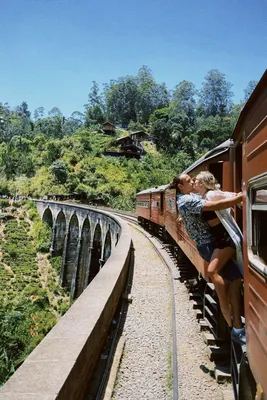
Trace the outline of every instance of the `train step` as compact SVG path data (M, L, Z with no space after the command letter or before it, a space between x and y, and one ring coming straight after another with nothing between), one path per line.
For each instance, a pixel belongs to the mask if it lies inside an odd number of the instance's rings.
M229 346L225 345L219 346L213 345L215 346L209 346L207 351L209 359L217 363L221 362L225 362L229 361L230 357L229 352Z
M216 318L214 314L206 304L204 307L204 313L205 317L204 319L211 322L212 324L212 325L217 323Z
M214 284L208 282L206 286L212 293L215 289Z
M215 336L211 333L207 331L206 331L202 333L204 340L204 342L208 345L216 345L216 340Z
M203 314L202 310L196 309L195 310L194 309L197 320L199 320L203 318Z
M217 304L213 297L209 294L206 293L204 296L205 305L207 303L211 305L216 311L217 309Z
M194 309L201 309L202 311L203 307L203 302L201 298L200 299L196 299L192 300L193 308Z
M200 293L196 292L189 292L189 300L191 300L202 299L202 297Z
M225 366L223 365L216 365L214 372L215 378L218 383L222 383L231 382L231 370L230 365Z
M204 332L205 331L210 331L210 329L209 325L204 319L200 319L199 322L200 326L200 330Z
M204 321L207 325L210 332L211 333L213 334L217 341L218 340L219 342L219 338L217 336L216 329L216 325L212 324L205 316L203 320L204 320Z

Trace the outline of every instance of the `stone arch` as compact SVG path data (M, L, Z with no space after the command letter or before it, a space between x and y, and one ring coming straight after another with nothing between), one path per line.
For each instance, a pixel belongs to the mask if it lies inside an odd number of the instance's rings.
M100 225L99 222L96 226L94 233L92 248L91 256L91 260L89 274L89 280L88 278L89 283L92 281L99 271L100 270L100 266L102 250L102 234Z
M112 247L111 239L111 235L109 230L108 229L106 236L104 244L104 248L103 263L102 267L104 264L110 256Z
M63 282L63 286L70 290L71 290L72 281L74 273L75 267L75 263L77 255L77 251L79 239L79 224L77 216L74 214L71 218L69 225L69 229L67 239L66 253L64 267Z
M57 216L55 224L55 230L54 237L55 235L53 250L53 256L62 256L64 247L64 243L66 232L66 219L65 215L61 210Z
M77 276L75 288L75 292L74 297L77 298L83 291L87 285L86 276L90 262L91 257L91 232L90 223L87 217L83 225L81 235L81 240L80 255L78 263Z
M53 216L51 211L49 207L47 208L46 208L43 214L42 221L45 223L52 229L53 225Z

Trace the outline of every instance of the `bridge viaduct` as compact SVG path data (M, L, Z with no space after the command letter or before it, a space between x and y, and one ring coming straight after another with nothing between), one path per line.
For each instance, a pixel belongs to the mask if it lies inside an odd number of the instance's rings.
M121 227L110 215L93 209L88 209L71 204L59 204L56 202L49 202L37 201L37 208L42 218L52 229L52 236L50 252L52 256L62 255L61 281L61 285L69 290L72 298L78 297L92 280L103 266L118 242L121 232Z
M84 206L63 203L43 201L37 201L38 211L44 221L51 227L52 235L50 252L52 256L62 255L61 283L70 290L71 297L76 299L74 303L59 321L0 390L0 400L81 400L86 399L88 385L119 301L124 289L129 266L132 258L132 246L130 230L127 223L109 213Z

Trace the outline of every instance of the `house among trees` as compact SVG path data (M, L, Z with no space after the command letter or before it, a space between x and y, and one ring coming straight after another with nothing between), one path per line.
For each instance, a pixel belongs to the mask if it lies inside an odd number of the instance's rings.
M142 131L137 131L139 132L134 132L127 136L122 137L118 139L116 139L116 141L119 146L119 151L105 151L104 155L108 155L116 157L124 156L128 158L133 158L140 159L143 154L145 154L145 151L141 143L141 141L149 138L147 134L146 133Z
M103 130L105 133L106 134L113 136L115 135L115 126L111 123L107 121L103 125Z
M143 131L137 131L132 133L128 136L131 136L132 139L137 140L140 142L143 140L149 140L149 135L148 135Z

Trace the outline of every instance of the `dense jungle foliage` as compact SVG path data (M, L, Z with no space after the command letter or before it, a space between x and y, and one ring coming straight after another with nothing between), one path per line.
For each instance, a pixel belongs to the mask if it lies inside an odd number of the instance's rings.
M70 303L69 296L59 285L59 272L61 265L61 257L50 259L48 254L51 237L50 228L42 223L36 209L35 205L28 202L10 202L4 199L0 199L0 206L1 210L0 217L0 384L5 382L15 370L55 324L60 316L68 309Z
M25 101L21 105L11 109L7 103L0 103L0 194L25 195L40 197L49 193L54 194L82 193L89 201L100 197L110 206L123 209L133 209L135 192L149 187L168 183L174 175L182 171L202 154L230 137L243 105L256 85L256 81L250 81L245 91L244 99L238 104L233 104L232 100L231 83L227 81L224 74L217 70L212 70L208 72L201 87L198 91L192 82L182 81L171 91L167 90L166 85L157 83L148 67L144 66L138 71L137 76L127 76L112 80L100 91L98 83L93 82L83 114L75 110L69 118L65 118L57 107L52 108L46 116L43 106L36 109L32 116ZM141 129L148 133L151 141L144 143L146 154L140 161L104 156L102 151L117 148L115 139ZM111 137L103 134L102 125L107 119L116 125L116 137Z

